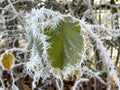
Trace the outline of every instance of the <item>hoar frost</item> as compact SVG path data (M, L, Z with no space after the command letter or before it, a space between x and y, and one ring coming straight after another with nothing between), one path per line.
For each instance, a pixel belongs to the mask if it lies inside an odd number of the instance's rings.
M63 88L62 81L62 76L64 72L66 76L68 72L69 73L67 70L70 70L69 68L71 68L71 71L72 72L73 69L72 68L76 68L80 70L80 64L79 64L82 58L83 51L84 49L83 38L80 32L81 32L81 28L78 21L72 18L72 16L68 15L63 15L57 12L54 12L50 10L43 8L39 9L33 9L26 17L27 26L26 30L28 41L26 48L27 49L31 51L31 55L30 60L26 66L30 75L34 77L34 81L36 81L37 75L41 75L38 77L42 77L44 78L46 77L45 72L49 73L52 72L55 77L59 78L61 82L61 87L58 88L61 89ZM35 87L35 84L33 84L33 87ZM58 85L57 81L56 84ZM43 70L44 68L44 72Z
M99 77L99 75L93 72L86 67L87 66L81 67L81 66L86 58L85 55L85 46L84 39L85 39L81 32L84 32L91 36L96 43L98 49L100 49L100 52L105 63L107 67L107 69L111 66L112 71L108 70L108 74L114 76L112 77L116 80L115 82L117 86L118 84L119 90L120 90L119 84L120 84L117 74L115 73L114 66L111 61L111 60L107 54L105 47L103 45L101 40L97 38L97 31L96 33L92 32L91 28L92 29L99 27L101 31L104 31L110 35L111 35L111 32L114 32L115 36L119 36L120 33L115 33L120 31L109 30L103 27L96 25L91 25L87 24L82 20L77 19L73 17L70 15L63 15L57 12L55 12L51 10L43 8L39 9L34 9L29 13L27 14L26 18L27 26L26 30L28 41L27 46L26 44L26 49L30 50L31 54L30 60L26 65L28 72L29 75L34 78L33 84L32 85L34 89L35 85L35 82L38 82L38 78L42 76L43 80L47 78L49 76L48 73L51 73L57 78L61 80L56 80L56 84L58 88L58 90L63 90L63 77L67 78L67 75L72 73L71 72L75 73L76 72L72 72L77 69L79 73L77 76L79 80L77 81L76 82L72 89L76 90L75 89L78 85L78 83L82 81L80 80L87 81L89 80L80 78L81 75L85 73L90 76L92 75L94 76L104 84L106 83ZM108 60L110 61L108 64ZM107 56L103 55L106 54Z

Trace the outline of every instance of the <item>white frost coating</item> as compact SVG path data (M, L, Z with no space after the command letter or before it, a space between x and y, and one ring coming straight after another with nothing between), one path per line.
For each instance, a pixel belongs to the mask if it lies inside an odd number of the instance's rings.
M97 47L100 51L101 57L102 55L103 62L104 62L107 69L107 71L109 74L109 75L113 77L115 81L115 84L118 86L119 90L120 90L120 82L119 78L116 73L115 70L115 68L112 62L112 61L109 56L106 49L103 45L101 40L97 38L98 37L94 34L90 28L91 27L86 26L84 22L80 22L83 28L84 27L90 35L94 40L96 43Z
M72 86L72 90L77 90L78 84L79 84L83 82L88 82L89 80L90 79L82 78L78 80L77 79L73 87Z
M63 90L63 78L62 80L61 75L58 81L58 79L55 80L58 90ZM60 80L60 81L59 82L59 80ZM60 84L62 85L59 85Z
M14 83L12 86L12 90L20 90L18 88ZM0 88L0 90L1 90L1 89Z
M90 26L92 30L96 29L98 31L96 32L101 32L102 31L107 33L111 36L116 37L120 37L120 29L114 30L115 29L110 29L103 26L97 25L88 25L89 28ZM86 26L87 26L87 25L86 24Z
M48 57L47 50L50 46L46 41L49 37L44 34L44 29L48 26L53 29L56 28L60 21L63 20L65 15L59 14L61 13L56 12L43 8L39 9L41 10L33 9L26 17L26 21L28 25L26 32L27 32L28 38L29 40L27 46L28 48L29 46L32 48L31 53L31 58L29 62L28 62L26 66L29 74L34 78L34 80L32 84L33 88L35 87L35 82L37 82L39 77L43 77L45 79L47 76L47 71L51 71L51 66L49 62ZM94 29L100 29L100 31L106 32L110 35L115 37L119 37L120 35L120 31L118 30L111 30L107 28L97 25L91 25L87 24L82 20L77 19L73 17L71 15L67 15L65 16L69 16L73 18L73 21L70 22L79 21L82 31L83 32L87 33L93 38L96 43L97 47L100 51L100 53L102 57L103 62L104 62L107 69L107 73L115 79L115 82L119 88L119 90L120 90L120 82L118 77L114 69L114 66L110 58L107 53L106 49L103 45L101 40L99 38L98 40L97 31L95 32L97 33L93 33L94 31ZM94 76L98 79L103 83L106 84L98 75L100 73L95 73L85 67L81 68L79 67L80 71L82 69L81 73L87 71L87 74L90 75ZM67 77L67 75L70 69L74 68L73 67L67 68L70 66L66 67L67 70L63 70L62 73L64 77ZM61 89L63 88L63 84L61 76L56 77L60 79L62 85L61 86L60 88L59 83L57 80L56 83L59 89ZM39 49L35 46L38 45L38 41L41 46L42 44L42 54L38 53ZM81 79L79 79L72 88L75 90L75 87L82 81L86 81ZM86 58L83 56L81 61L85 60ZM47 65L45 69L44 65ZM68 72L64 72L67 71L68 70ZM84 56L84 53L83 54ZM87 78L86 80L87 81Z
M42 8L39 10L33 9L31 12L31 13L26 16L26 21L28 25L26 32L30 35L27 36L32 38L33 37L36 39L38 39L39 43L40 41L42 45L43 43L43 47L42 50L43 48L42 58L45 60L47 60L47 52L46 52L49 47L49 45L46 41L49 37L44 34L44 29L48 26L50 26L52 28L56 28L59 22L59 21L63 19L62 15L60 13L54 12L50 10L44 9L46 8ZM32 36L30 36L31 34Z
M33 35L37 36L36 35L40 36L41 35L39 34L44 32L44 28L48 26L50 26L52 28L56 28L59 22L59 21L63 19L63 17L60 13L56 12L54 12L51 10L50 10L43 8L39 9L41 10L33 9L31 12L31 13L26 16L26 20L29 26L29 28L31 28L33 32ZM29 31L31 30L26 30ZM37 32L39 33L36 33Z
M5 90L5 87L4 82L0 76L0 81L2 85L2 87L0 87L0 90Z
M48 47L49 49L49 45L46 41L47 38L48 40L48 37L46 35L42 34L40 38L41 42L43 45L43 50L42 57L44 61L45 59L46 63L48 61L47 56L48 58L47 51Z
M43 83L44 81L49 75L47 76L48 71L51 69L51 66L48 59L47 49L51 46L45 41L51 37L48 37L48 36L44 34L44 29L49 26L49 27L53 29L56 28L60 21L64 19L62 14L61 16L61 14L57 12L52 12L54 11L43 8L39 9L41 10L35 9L34 9L25 17L26 19L26 21L28 25L26 29L26 31L28 38L28 44L26 45L26 49L30 47L31 51L31 56L30 60L26 65L28 72L29 75L30 73L30 76L34 78L34 80L32 84L32 86L33 90L36 86L35 83L38 82L39 78L42 77L43 79ZM58 77L56 77L60 79L61 85L61 87L58 82L59 81L56 81L56 85L57 83L59 87L59 90L63 89L63 83L61 77L62 76ZM39 49L43 51L40 53ZM39 46L41 47L38 47Z
M96 77L99 81L105 85L107 84L101 79L102 78L98 75L100 75L100 72L94 72L86 67L84 67L83 69L82 67L82 72L87 75L89 76Z

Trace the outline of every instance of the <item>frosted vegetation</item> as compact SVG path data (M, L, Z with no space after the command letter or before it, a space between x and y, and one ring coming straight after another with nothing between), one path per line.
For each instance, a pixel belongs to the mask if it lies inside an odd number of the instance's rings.
M41 87L38 87L41 78L42 78L41 84L42 83L46 84L46 80L51 79L51 77L54 77L54 83L57 90L64 90L64 80L69 80L69 76L73 77L76 76L74 84L71 88L71 90L80 90L80 88L83 88L83 83L87 83L90 81L90 77L94 77L94 79L105 85L107 90L111 90L113 84L120 90L120 81L119 74L116 69L116 67L112 60L108 51L103 41L107 38L119 38L120 34L119 23L116 24L117 20L113 21L115 23L112 29L107 27L103 25L97 24L95 21L94 15L90 1L84 0L84 3L88 5L88 9L84 13L84 15L80 18L74 15L69 3L68 2L69 10L70 14L66 13L63 14L57 11L51 9L47 9L44 7L39 8L35 8L26 13L22 20L21 17L15 9L12 2L8 0L8 2L12 9L15 15L12 18L18 17L19 22L20 21L21 25L17 25L12 32L7 29L12 29L9 27L6 28L5 22L7 22L11 19L5 20L4 15L6 10L1 10L0 22L0 26L4 29L8 30L1 30L0 34L1 46L1 52L0 61L1 59L0 68L0 74L1 90L22 90L19 85L16 84L22 77L26 77L28 75L31 81L31 86L23 85L26 88L33 90L37 89L37 86L39 90L45 90ZM91 56L99 50L99 54L100 60L96 63L102 62L102 69L97 69L95 65L91 63L91 65L87 65L87 61L96 62L95 60L97 56ZM4 74L8 73L11 80L5 81ZM107 73L106 82L101 76L104 72ZM6 41L10 41L13 43L9 49L7 46L8 45ZM21 46L17 46L17 39L19 39L18 43L22 42ZM16 35L15 38L10 38L10 35ZM15 69L18 67L22 68L22 72L21 69ZM24 30L21 30L21 27L24 27ZM34 2L33 0L28 2ZM117 12L116 15L120 15ZM52 81L47 83L53 83ZM7 5L4 9L8 7ZM108 17L106 20L110 19ZM11 14L11 10L7 10L10 11ZM18 37L18 33L20 34ZM115 17L117 16L112 16ZM91 21L88 20L93 20Z

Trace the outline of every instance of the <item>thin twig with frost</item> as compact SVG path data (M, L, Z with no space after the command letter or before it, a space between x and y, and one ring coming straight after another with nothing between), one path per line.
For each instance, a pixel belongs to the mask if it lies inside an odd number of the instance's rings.
M24 27L24 24L22 20L14 7L10 0L7 0L13 10L13 12L17 15L20 22L23 27Z
M109 73L109 75L113 77L115 80L115 84L118 86L119 90L120 90L120 86L118 85L120 85L120 81L118 76L117 75L115 71L115 67L112 62L112 61L109 56L106 49L103 45L101 40L97 38L97 37L92 31L89 26L88 28L85 24L85 23L82 22L81 25L83 25L83 27L88 31L86 32L90 34L89 35L93 38L96 43L97 49L101 50L100 51L100 53L102 57L102 59L107 70L107 73Z
M73 87L72 86L72 90L77 90L77 86L78 87L80 83L84 82L88 82L89 80L90 79L82 78L78 80L77 79Z
M103 26L97 25L87 25L86 23L86 26L90 27L92 30L93 32L95 30L97 32L102 32L100 31L106 32L111 36L116 37L120 37L120 30L118 28L118 30L107 28Z

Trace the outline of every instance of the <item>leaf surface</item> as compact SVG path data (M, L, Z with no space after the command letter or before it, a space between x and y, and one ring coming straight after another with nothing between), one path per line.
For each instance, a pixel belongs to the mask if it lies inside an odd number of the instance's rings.
M72 18L68 17L65 17L65 19L61 21L57 27L58 28L52 29L49 27L48 26L45 30L45 35L52 37L46 41L50 44L51 47L47 50L48 52L48 56L50 57L48 57L50 61L52 66L54 67L63 69L66 66L76 65L81 59L81 54L83 50L83 39L81 35L80 34L80 29L81 29L79 24L76 20L76 22L72 22Z

